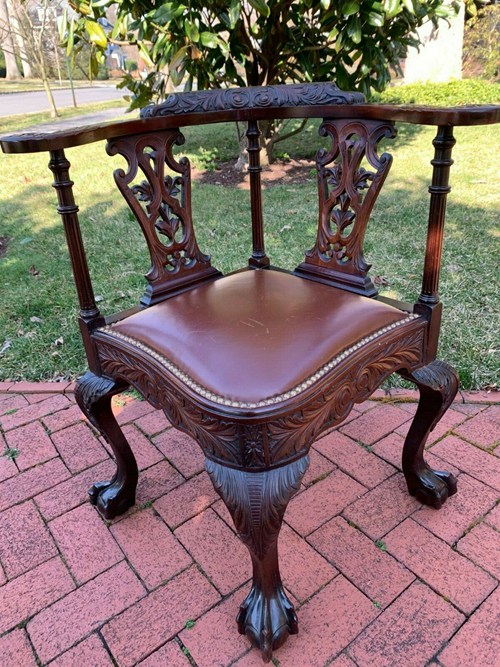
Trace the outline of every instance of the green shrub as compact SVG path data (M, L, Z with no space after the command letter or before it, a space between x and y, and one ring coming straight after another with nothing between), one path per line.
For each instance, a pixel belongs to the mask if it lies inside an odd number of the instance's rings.
M405 84L389 88L382 93L374 95L371 101L375 101L390 104L413 104L437 106L453 106L471 104L483 104L500 103L500 85L477 79L466 79L442 83L419 83Z
M500 4L495 4L480 9L466 24L464 36L463 59L465 73L474 76L489 80L500 79L500 42L499 38L500 26Z
M136 60L127 58L125 62L125 69L129 72L133 72L138 70L138 64Z

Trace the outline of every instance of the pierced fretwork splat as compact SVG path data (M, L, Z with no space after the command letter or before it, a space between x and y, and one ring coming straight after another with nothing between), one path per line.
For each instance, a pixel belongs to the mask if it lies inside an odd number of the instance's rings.
M317 239L313 248L306 253L305 261L297 267L296 272L367 296L372 296L378 293L367 274L370 267L364 259L363 246L365 232L372 209L392 163L392 157L387 153L378 156L377 147L382 138L393 138L396 133L393 123L361 120L325 120L320 127L320 135L332 137L332 148L328 151L321 148L316 157L318 175L319 219Z
M178 129L110 139L106 148L109 155L121 154L127 161L129 170L117 169L114 174L117 185L142 228L151 258L151 267L146 276L149 284L141 301L145 305L153 305L167 296L195 283L220 275L211 265L209 256L203 254L198 247L192 222L190 164L186 157L176 162L172 153L172 146L184 144L184 137Z

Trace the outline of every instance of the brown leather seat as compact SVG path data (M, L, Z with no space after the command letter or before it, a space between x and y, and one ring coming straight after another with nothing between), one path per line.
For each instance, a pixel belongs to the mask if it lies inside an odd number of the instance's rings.
M410 323L414 316L378 301L275 270L250 270L233 274L178 295L133 315L106 329L107 334L138 343L154 355L161 355L166 365L200 393L219 403L231 404L235 402L243 407L259 407L288 393L298 393L304 383L319 379L335 364L347 357L350 352L377 336L383 337L387 327L395 328Z

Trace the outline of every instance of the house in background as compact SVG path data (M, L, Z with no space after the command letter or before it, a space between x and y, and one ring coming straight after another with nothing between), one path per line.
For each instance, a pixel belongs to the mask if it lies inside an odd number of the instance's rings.
M462 78L462 60L464 29L464 20L465 4L461 2L459 12L446 21L442 19L436 29L430 21L420 27L417 32L423 44L418 48L410 48L403 64L404 77L402 83L410 83L421 81L444 82Z

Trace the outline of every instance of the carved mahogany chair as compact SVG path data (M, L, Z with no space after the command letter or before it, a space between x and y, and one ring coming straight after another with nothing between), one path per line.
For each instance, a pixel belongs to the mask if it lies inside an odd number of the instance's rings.
M170 96L165 103L143 109L142 119L43 135L20 135L2 139L4 152L50 151L50 163L69 249L80 305L80 325L90 370L77 382L76 399L84 413L112 447L118 465L113 479L94 483L89 497L104 517L110 520L134 505L138 471L133 452L111 411L111 397L132 385L156 408L164 410L171 423L197 440L206 457L206 469L234 520L239 535L250 551L254 581L237 617L238 630L260 649L265 662L290 634L298 632L297 617L280 581L277 544L284 513L308 466L310 445L324 430L342 422L356 402L362 402L394 371L416 384L422 397L404 445L402 464L410 494L438 509L456 490L456 481L450 473L431 470L423 458L425 441L454 398L459 381L452 367L435 359L441 316L438 283L454 126L499 122L500 107L436 109L367 105L360 94L342 92L331 83L185 93ZM396 136L395 121L436 125L428 233L421 292L412 306L378 296L363 254L363 241L370 213L391 166L391 155L377 152L379 141ZM127 166L114 172L116 184L141 227L152 258L145 293L136 309L105 318L99 313L91 286L64 149L106 138L108 154L124 156ZM253 249L247 267L223 277L197 245L193 224L189 161L175 158L171 149L185 141L178 127L223 121L247 121ZM316 242L292 273L272 266L265 252L259 158L259 119L322 117L320 132L332 146L317 153L319 220Z

